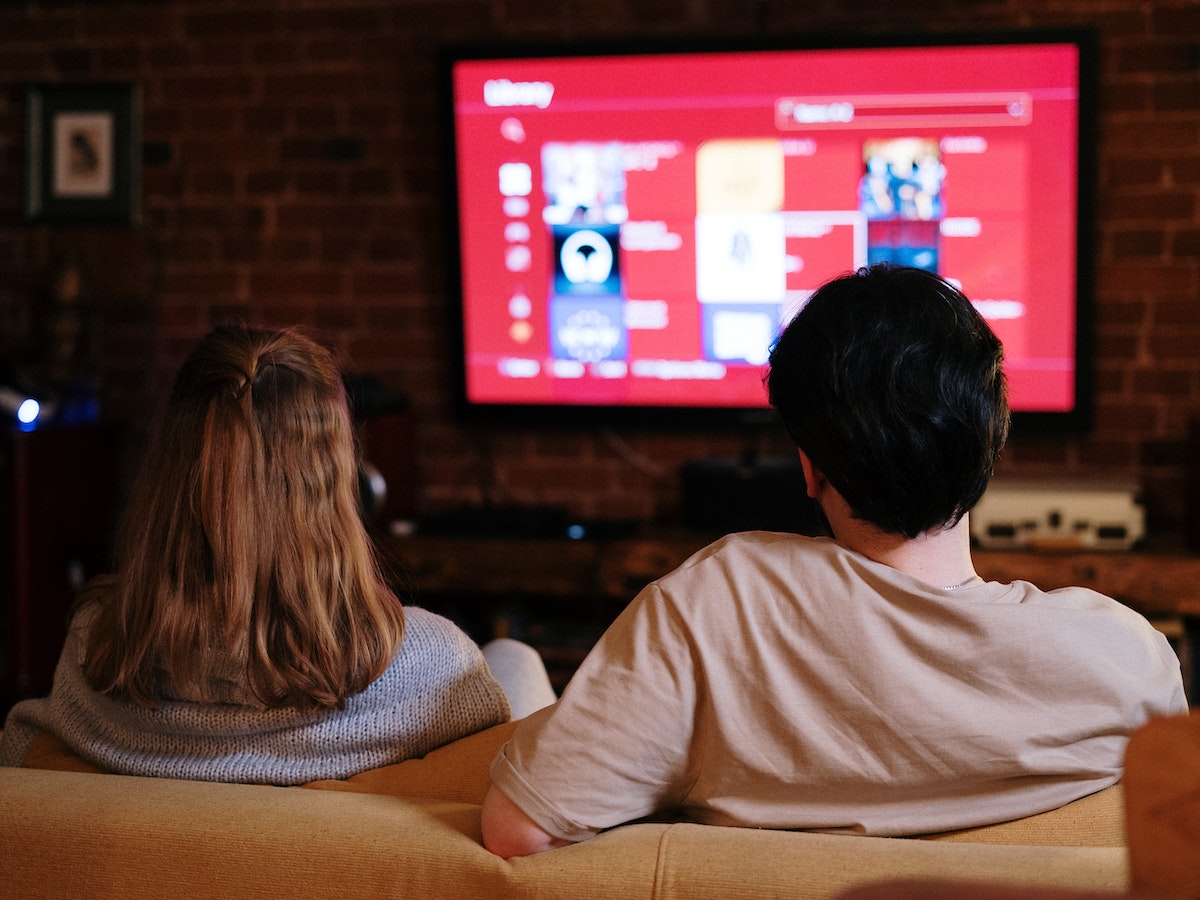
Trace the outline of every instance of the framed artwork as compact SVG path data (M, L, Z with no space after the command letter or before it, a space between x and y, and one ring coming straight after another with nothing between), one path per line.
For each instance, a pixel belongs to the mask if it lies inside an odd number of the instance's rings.
M135 225L140 219L141 144L140 135L140 90L135 84L35 84L27 87L26 182L25 214L28 221L42 223Z

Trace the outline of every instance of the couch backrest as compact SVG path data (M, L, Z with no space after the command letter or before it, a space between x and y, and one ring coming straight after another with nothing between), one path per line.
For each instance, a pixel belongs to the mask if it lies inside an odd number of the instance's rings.
M488 853L479 842L479 805L463 801L392 796L351 791L222 784L31 769L0 769L0 895L29 898L71 896L135 898L170 896L238 898L287 897L451 897L455 900L586 897L603 900L781 897L824 900L853 885L895 877L979 879L1100 890L1123 890L1127 874L1124 848L1001 845L784 832L687 824L637 824L618 828L578 845L507 862Z
M444 897L450 885L460 900L502 896L509 866L480 846L478 806L454 801L403 799L378 795L25 769L0 769L0 895L25 898L71 896L137 898L173 896L239 898L339 896L349 898Z

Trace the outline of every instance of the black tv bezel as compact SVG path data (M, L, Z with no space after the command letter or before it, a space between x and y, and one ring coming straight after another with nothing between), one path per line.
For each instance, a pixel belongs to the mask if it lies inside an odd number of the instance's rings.
M507 59L568 59L573 57L660 55L851 49L1058 44L1072 44L1078 49L1078 80L1075 231L1076 235L1074 367L1074 406L1071 410L1049 411L1016 410L1012 415L1012 436L1079 436L1089 431L1093 426L1095 379L1094 329L1098 104L1097 34L1090 26L1047 27L925 33L825 34L820 35L684 38L591 42L574 41L446 44L436 50L438 131L441 151L447 303L449 316L452 405L455 420L465 424L552 425L556 426L727 427L775 425L777 416L769 407L687 406L520 403L485 403L471 400L468 393L453 78L454 65L461 61Z

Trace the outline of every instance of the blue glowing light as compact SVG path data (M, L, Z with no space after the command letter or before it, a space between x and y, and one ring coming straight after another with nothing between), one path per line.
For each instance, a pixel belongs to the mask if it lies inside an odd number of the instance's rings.
M18 421L23 424L31 424L36 421L41 411L41 407L37 400L30 398L26 398L18 407L16 414Z

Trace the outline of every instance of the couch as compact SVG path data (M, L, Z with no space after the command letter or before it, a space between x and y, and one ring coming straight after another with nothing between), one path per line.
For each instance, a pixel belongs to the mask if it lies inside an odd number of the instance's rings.
M820 898L887 881L925 885L942 881L983 885L986 889L1028 887L1040 896L1073 897L1116 895L1129 885L1121 784L1053 811L1015 822L918 839L803 833L672 823L636 823L616 828L578 845L508 862L491 855L480 843L480 803L488 785L487 764L514 727L511 722L452 743L425 756L339 781L321 781L301 787L218 784L102 774L46 735L38 735L22 769L0 768L0 897L432 898Z

